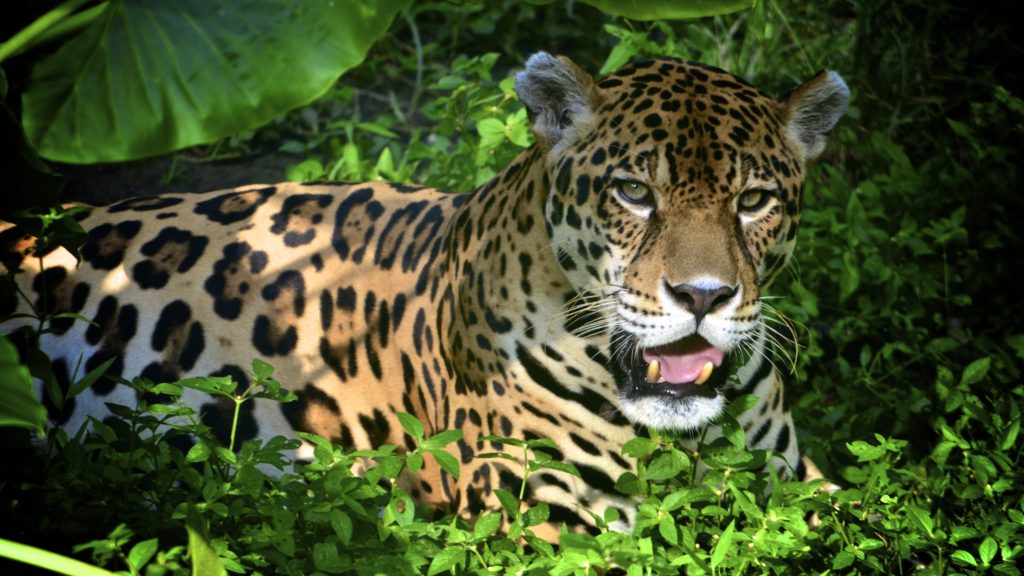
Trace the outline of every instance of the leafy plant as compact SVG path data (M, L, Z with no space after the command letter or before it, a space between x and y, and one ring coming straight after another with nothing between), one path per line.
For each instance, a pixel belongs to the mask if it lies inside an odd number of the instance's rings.
M23 97L25 131L44 158L71 163L111 162L141 158L209 142L265 124L286 111L316 99L334 85L341 74L360 63L371 46L406 2L402 0L375 2L340 1L332 5L283 3L270 0L253 0L222 5L186 0L173 5L121 0L105 2L80 14L75 11L86 2L67 0L0 47L0 59L58 35L66 35L59 49L34 66Z

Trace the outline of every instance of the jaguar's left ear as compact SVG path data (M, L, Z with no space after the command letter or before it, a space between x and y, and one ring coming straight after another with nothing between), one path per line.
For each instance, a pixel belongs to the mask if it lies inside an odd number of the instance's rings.
M816 158L824 149L828 134L843 115L848 107L850 92L844 81L835 71L821 72L789 94L781 102L786 130L791 141L803 154L805 162Z
M574 143L592 127L595 108L599 101L599 95L591 76L565 56L556 57L543 51L529 57L524 70L515 75L515 88L520 100L524 103L528 111L533 129L542 147L547 151Z

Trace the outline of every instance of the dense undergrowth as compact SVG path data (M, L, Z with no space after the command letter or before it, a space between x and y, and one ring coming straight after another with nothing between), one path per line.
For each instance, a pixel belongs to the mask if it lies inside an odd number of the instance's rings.
M455 436L427 439L413 419L402 423L420 448L405 455L388 448L350 455L317 438L314 462L278 476L265 475L267 467L280 467L288 440L224 447L198 422L155 434L157 424L175 410L164 404L146 405L71 441L51 434L48 460L10 463L2 489L3 538L57 551L126 573L394 574L474 573L598 574L614 566L631 575L690 573L981 573L1016 574L1024 548L1024 482L1021 429L1024 306L1011 281L1022 273L1019 182L1022 117L1019 53L997 7L981 12L943 3L868 1L805 4L771 1L736 15L687 23L641 24L610 20L584 6L417 3L329 97L260 130L222 143L216 150L246 150L270 139L309 158L288 170L291 179L390 179L467 191L486 181L530 141L526 118L511 89L509 73L536 49L567 53L590 70L609 69L640 55L673 55L723 66L778 94L826 66L844 73L853 93L853 106L808 182L794 267L772 287L773 307L796 323L800 346L788 389L804 449L843 490L820 494L815 485L779 481L759 471L765 454L750 454L725 416L726 436L701 448L699 457L711 470L702 480L692 477L696 454L677 449L665 437L638 439L623 448L639 465L617 485L640 500L638 528L631 534L564 535L557 548L532 537L530 527L547 518L543 504L521 512L514 491L502 494L510 530L499 533L502 512L487 513L472 524L418 510L394 481L404 467L414 470L428 457L452 468L441 448ZM508 456L532 472L552 463L541 441L526 445L507 438ZM172 397L187 385L234 396L226 379L196 379L155 389ZM282 399L269 366L255 362L253 392ZM348 470L357 457L371 457L378 465L360 479ZM187 434L199 439L190 448L169 440Z

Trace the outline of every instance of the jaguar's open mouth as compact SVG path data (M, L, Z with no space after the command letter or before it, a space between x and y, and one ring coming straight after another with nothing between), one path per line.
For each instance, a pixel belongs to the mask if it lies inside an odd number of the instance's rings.
M731 360L730 356L712 345L700 335L693 335L665 345L644 349L623 359L622 366L627 378L625 396L632 398L647 396L662 396L672 399L681 399L692 396L713 398L729 378Z

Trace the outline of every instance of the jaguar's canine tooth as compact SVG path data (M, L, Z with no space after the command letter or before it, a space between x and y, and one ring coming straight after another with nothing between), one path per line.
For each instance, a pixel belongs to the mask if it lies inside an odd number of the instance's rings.
M707 381L710 377L714 368L714 363L708 360L702 368L694 384L701 385Z
M646 378L647 382L652 384L657 383L660 377L660 361L655 359L650 362L647 367L646 372Z

